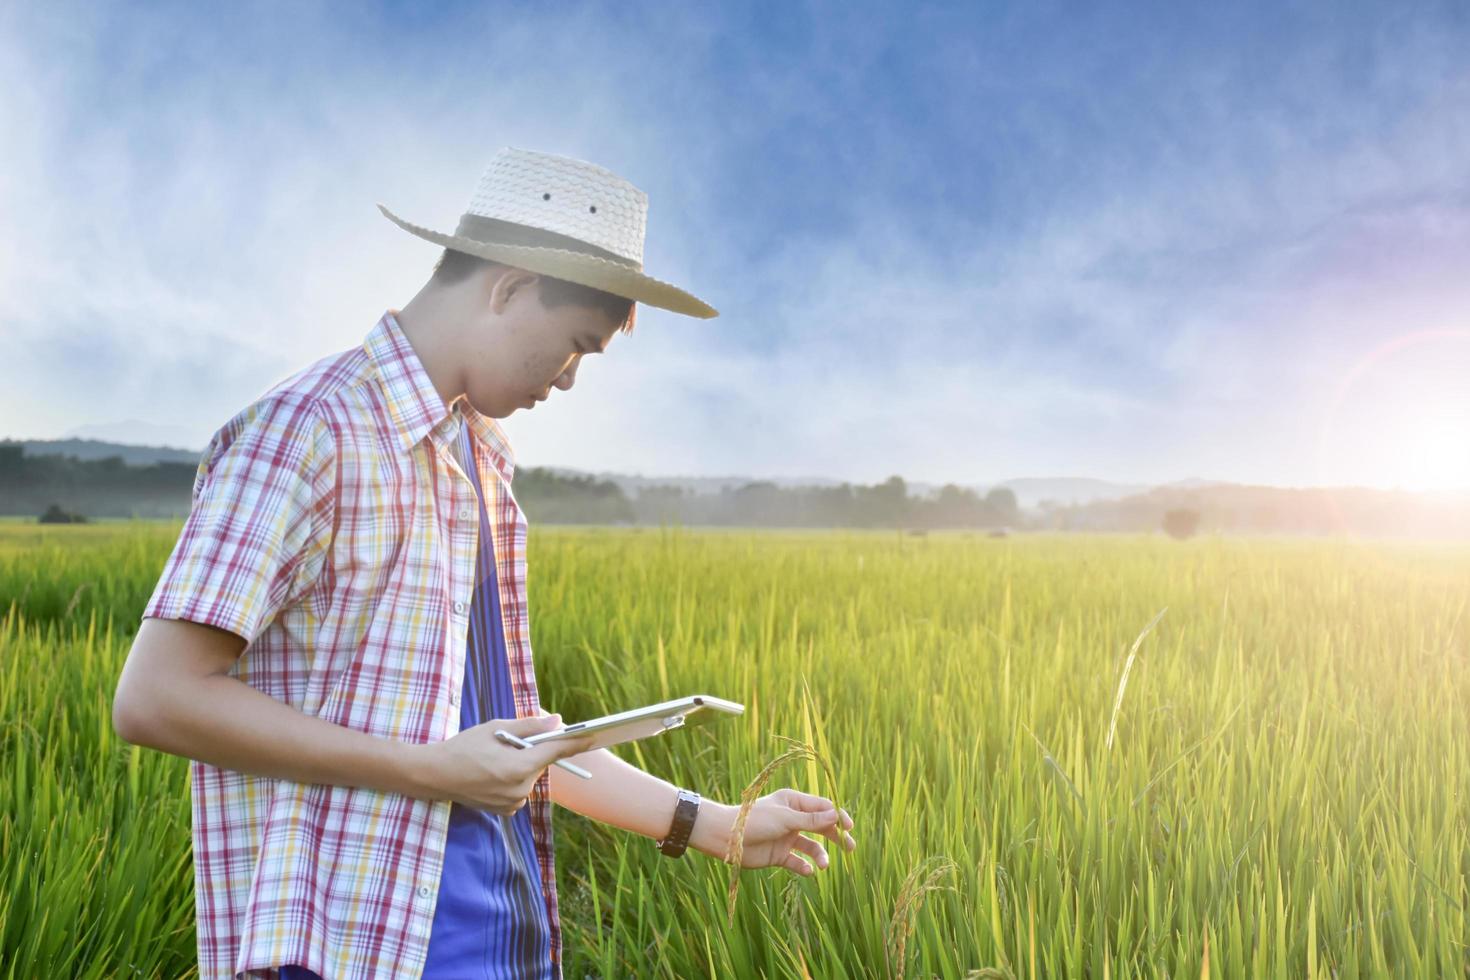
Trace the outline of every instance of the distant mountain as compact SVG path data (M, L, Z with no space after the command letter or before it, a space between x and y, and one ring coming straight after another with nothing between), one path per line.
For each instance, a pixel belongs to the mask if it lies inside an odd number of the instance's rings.
M151 446L139 446L88 439L73 438L60 440L22 440L0 439L0 445L20 445L27 456L68 456L87 461L120 456L126 465L143 466L158 462L173 462L197 464L203 451Z
M1187 478L1180 480L1158 485L1162 488L1187 489L1201 489L1213 487L1219 487L1236 485L1228 481L1208 480L1196 478Z
M155 424L132 419L114 422L88 424L75 427L64 435L69 438L113 443L137 447L163 447L187 449L197 441L191 430L183 426ZM196 457L202 449L195 452Z

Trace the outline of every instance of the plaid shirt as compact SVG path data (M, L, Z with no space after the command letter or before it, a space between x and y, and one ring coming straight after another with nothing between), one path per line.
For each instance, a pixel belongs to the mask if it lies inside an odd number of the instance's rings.
M205 451L196 474L192 508L143 616L194 621L238 633L248 644L229 674L305 713L374 736L422 744L457 734L479 526L475 489L451 450L459 422L447 408L390 310L357 347L323 359L278 384L220 428ZM359 787L301 783L235 772L192 760L191 772L198 950L202 980L275 976L279 964L299 963L330 979L421 976L439 887L451 804ZM459 399L453 407L469 424L491 521L514 700L519 718L539 713L526 600L526 521L511 492L513 454L500 426ZM549 775L541 774L528 803L550 924L552 964L560 970L560 935L553 858Z

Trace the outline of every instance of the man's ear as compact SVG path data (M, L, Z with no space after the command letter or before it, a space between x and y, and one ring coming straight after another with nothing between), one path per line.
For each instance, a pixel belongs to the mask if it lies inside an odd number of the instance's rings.
M504 267L497 269L488 270L489 275L496 276L489 284L489 293L488 300L491 310L497 314L504 313L511 299L528 290L539 281L539 276L532 272L512 267Z

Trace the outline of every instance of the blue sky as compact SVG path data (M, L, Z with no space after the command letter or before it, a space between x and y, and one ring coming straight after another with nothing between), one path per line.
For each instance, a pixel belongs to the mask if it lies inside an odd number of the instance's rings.
M1075 475L1154 483L1194 476L1279 485L1470 486L1470 109L1470 12L1459 4L783 4L533 4L415 5L10 5L0 16L0 130L7 148L0 189L0 436L53 439L83 427L114 426L192 447L269 386L313 360L359 343L383 309L404 304L424 280L436 250L382 220L376 201L417 222L451 229L486 161L503 144L587 158L626 176L651 196L644 266L718 306L713 322L644 310L637 330L579 373L577 388L507 422L521 462L636 473L915 479L983 484L1018 476Z

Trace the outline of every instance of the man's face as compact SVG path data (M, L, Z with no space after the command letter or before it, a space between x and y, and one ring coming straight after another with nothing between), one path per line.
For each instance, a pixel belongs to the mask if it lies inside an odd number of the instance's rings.
M482 414L503 419L519 409L529 409L550 396L552 389L571 390L583 356L604 350L620 326L601 310L569 304L549 309L540 304L539 279L497 285L479 322L473 325L470 337L496 336L496 344L479 347L470 342L465 369L465 397ZM507 275L524 279L527 274L517 271Z

